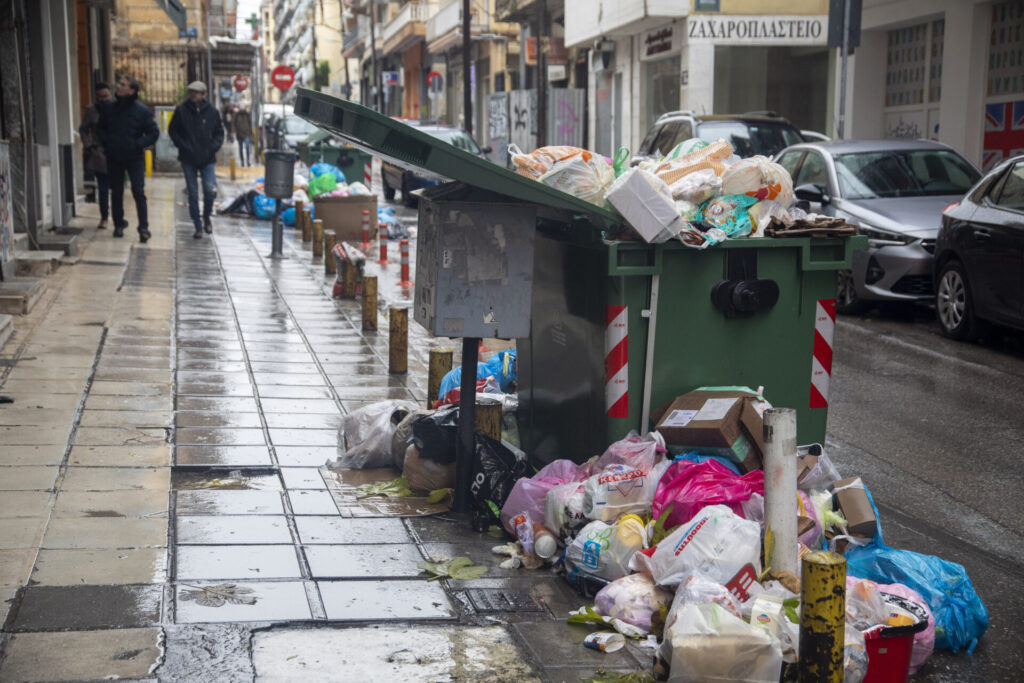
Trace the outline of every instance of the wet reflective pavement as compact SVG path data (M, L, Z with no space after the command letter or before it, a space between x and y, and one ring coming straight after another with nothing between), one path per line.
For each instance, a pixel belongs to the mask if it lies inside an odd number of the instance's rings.
M8 601L0 680L74 680L114 676L168 680L293 680L299 676L353 680L392 675L411 680L576 680L599 667L627 671L649 661L649 653L633 648L609 656L584 650L563 618L581 602L568 586L544 572L500 570L490 548L504 541L496 535L471 531L468 519L450 515L401 517L402 506L352 504L352 482L320 468L335 455L341 416L370 402L393 397L425 403L427 352L437 341L410 320L409 373L391 376L387 368L387 306L409 295L398 286L398 268L368 267L381 277L380 333L361 331L360 302L332 300L322 266L287 228L284 260L271 260L268 223L218 218L213 237L194 241L177 180L157 179L148 191L161 219L148 246L118 243L101 234L87 248L125 267L104 269L106 291L97 289L94 272L74 270L54 301L59 317L40 316L37 327L3 349L12 368L0 390L16 397L15 410L0 410L0 599ZM464 554L491 568L483 578L470 581L425 581L417 562ZM506 613L478 612L467 590L513 591L536 609Z

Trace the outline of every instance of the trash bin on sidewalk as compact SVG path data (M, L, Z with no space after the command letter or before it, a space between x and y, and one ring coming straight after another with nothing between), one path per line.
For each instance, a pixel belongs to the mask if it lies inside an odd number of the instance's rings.
M762 385L770 402L798 410L798 440L803 443L824 441L827 412L827 379L816 359L829 355L837 270L849 268L853 249L863 247L864 238L765 238L736 240L699 251L674 242L659 245L610 239L624 223L617 214L491 163L354 103L300 88L295 107L296 114L363 149L420 174L460 181L423 194L419 226L421 242L431 221L423 219L435 200L497 205L492 222L503 218L497 206L511 201L533 205L536 210L530 336L517 340L521 439L525 450L539 463L567 457L581 462L632 430L647 431L644 416L671 399L701 386ZM414 311L417 321L427 322L420 305L432 296L418 275ZM433 251L420 248L416 262L419 269ZM451 320L446 335L463 336ZM445 249L433 256L444 262Z
M347 183L361 182L370 186L366 181L366 176L373 157L363 150L347 145L342 145L328 132L322 130L313 133L297 144L298 158L308 166L321 162L332 164L341 170Z

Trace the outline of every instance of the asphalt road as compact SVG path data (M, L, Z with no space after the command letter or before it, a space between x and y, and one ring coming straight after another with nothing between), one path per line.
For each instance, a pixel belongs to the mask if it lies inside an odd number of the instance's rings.
M1024 610L1024 508L1020 504L1024 481L1020 466L1024 450L1024 335L1001 331L982 343L958 343L941 336L929 309L879 309L866 316L840 317L837 329L828 430L828 452L844 476L861 475L878 503L886 543L891 546L936 555L963 565L989 611L990 625L973 654L937 652L914 680L937 681L1020 681L1024 652L1020 648Z

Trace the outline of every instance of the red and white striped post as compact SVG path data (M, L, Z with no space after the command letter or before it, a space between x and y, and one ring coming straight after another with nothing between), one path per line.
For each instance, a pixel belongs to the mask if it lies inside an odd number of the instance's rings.
M832 299L817 300L814 337L809 407L813 409L818 408L827 408L829 404L829 389L833 352L833 345L835 329L836 300Z
M616 418L625 418L629 417L628 394L628 307L619 305L606 307L605 347L606 353L605 361L606 377L605 393L606 397L606 416Z
M367 162L364 166L364 185L368 188L372 187L372 162Z
M378 224L379 257L377 265L386 265L390 264L387 255L387 247L388 245L387 232L383 225Z
M369 240L369 210L362 210L362 242L359 244L361 252L368 253L371 247Z
M409 241L405 239L400 241L400 254L401 278L398 286L402 288L409 288L413 286L410 276L409 249Z

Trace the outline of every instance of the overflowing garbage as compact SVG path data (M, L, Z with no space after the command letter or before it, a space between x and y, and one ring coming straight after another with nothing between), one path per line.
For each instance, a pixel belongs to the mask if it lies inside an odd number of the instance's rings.
M771 407L761 388L707 387L680 396L653 413L654 432L631 433L583 463L555 459L528 477L526 456L507 441L476 434L472 497L476 512L501 526L511 540L492 549L503 567L555 571L593 603L567 615L567 621L598 628L585 645L608 653L630 639L655 649L653 673L669 680L724 680L777 681L800 659L801 578L769 566L772 531L766 532L763 415ZM846 556L844 671L846 681L903 680L922 666L936 648L972 651L988 625L988 613L961 565L885 545L879 513L863 477L842 477L819 444L798 449L796 475L797 557L824 548ZM335 467L348 468L393 465L414 492L455 486L455 454L459 409L451 403L461 375L453 371L445 380L432 410L399 400L371 404L346 417ZM478 366L481 396L504 396L513 407L515 378L515 352L501 352Z
M514 145L509 146L510 160L518 173L599 206L609 207L618 212L641 238L652 244L677 239L687 246L703 249L730 239L749 237L810 235L815 237L853 234L857 230L843 221L812 214L795 202L792 179L786 169L763 156L740 159L726 140L711 142L694 138L680 143L660 160L648 160L628 169L623 161L629 152L622 149L615 161L581 148L566 146L542 147L526 155Z

